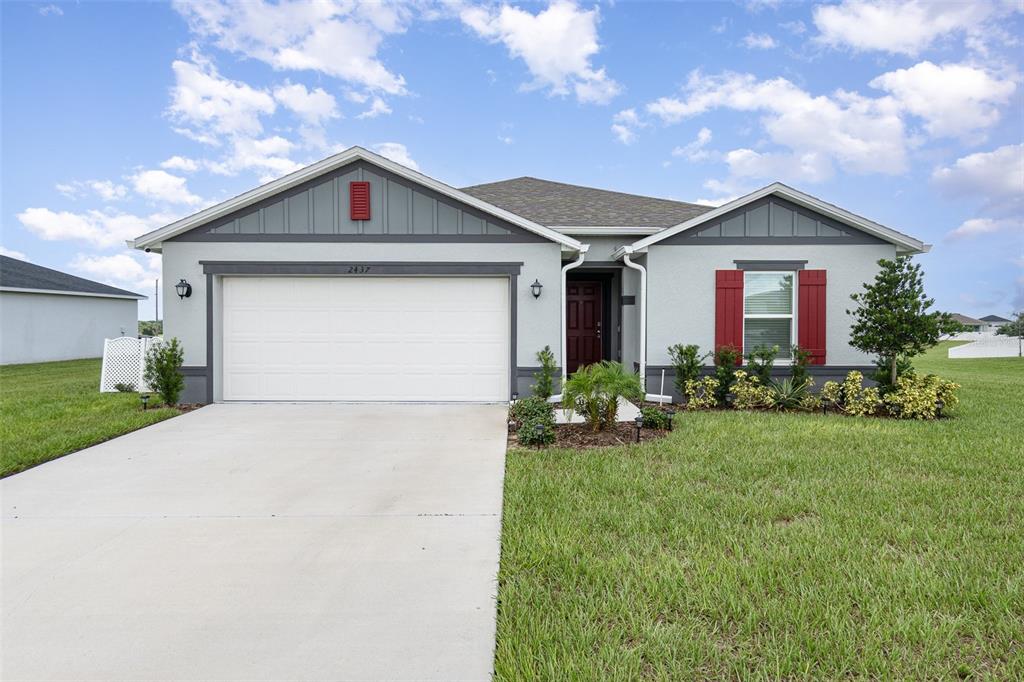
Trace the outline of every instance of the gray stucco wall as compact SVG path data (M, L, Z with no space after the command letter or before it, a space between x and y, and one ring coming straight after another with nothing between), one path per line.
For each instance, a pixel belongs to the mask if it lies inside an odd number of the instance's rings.
M715 329L715 271L719 269L735 269L735 260L774 260L783 261L806 260L806 269L823 269L827 271L826 307L826 365L863 365L871 363L872 358L848 346L850 321L846 311L851 305L850 294L861 289L862 283L873 281L879 258L895 258L895 246L888 244L798 245L695 245L654 245L647 256L649 304L648 309L648 365L669 365L667 346L677 343L696 343L704 351L713 350Z
M437 262L523 262L517 283L517 366L536 367L535 353L546 345L559 350L561 297L560 288L561 251L559 245L550 242L501 244L473 243L438 244L432 243L356 243L342 242L320 243L266 242L164 242L163 253L165 338L176 337L183 343L186 367L206 367L206 279L199 261L372 261ZM214 277L214 367L220 367L219 299L220 277ZM182 277L193 285L192 297L182 300L175 293L174 286ZM542 296L535 300L529 286L536 278L544 285ZM214 398L219 399L219 374L214 371ZM186 376L191 391L198 382Z
M126 335L135 336L138 330L138 301L131 299L103 298L97 297L9 292L0 292L0 364L16 364L98 357L102 356L104 339Z

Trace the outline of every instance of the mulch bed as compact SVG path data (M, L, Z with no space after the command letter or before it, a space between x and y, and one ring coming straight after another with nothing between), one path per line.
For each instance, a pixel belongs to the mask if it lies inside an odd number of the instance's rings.
M184 413L190 412L201 408L206 405L202 403L180 403L175 407L179 412Z
M556 442L546 447L576 449L585 449L599 447L621 446L636 443L636 426L631 422L619 422L612 428L596 432L585 424L567 424L555 426ZM670 432L666 430L643 428L641 432L641 442L645 442L664 438ZM509 432L508 447L528 447L519 445L515 432Z

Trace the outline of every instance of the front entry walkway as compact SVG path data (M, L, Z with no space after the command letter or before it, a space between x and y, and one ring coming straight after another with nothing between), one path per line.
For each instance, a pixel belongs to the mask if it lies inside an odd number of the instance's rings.
M0 481L3 510L2 565L2 680L341 680L346 679L485 680L492 670L505 436L505 408L493 405L228 404L208 406Z

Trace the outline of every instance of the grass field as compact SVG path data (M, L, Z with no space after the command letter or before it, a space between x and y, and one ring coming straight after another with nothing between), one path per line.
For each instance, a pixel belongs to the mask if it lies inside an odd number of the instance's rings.
M943 344L915 363L919 371L934 372L963 384L961 404L952 418L930 423L814 415L720 412L679 415L671 438L638 446L580 452L515 450L508 454L502 543L496 671L499 680L767 679L852 677L897 679L1024 678L1024 361L1017 359L947 360Z
M0 476L7 476L35 465L176 415L179 411L168 408L141 410L139 396L132 393L98 393L101 363L99 359L80 360L0 367Z

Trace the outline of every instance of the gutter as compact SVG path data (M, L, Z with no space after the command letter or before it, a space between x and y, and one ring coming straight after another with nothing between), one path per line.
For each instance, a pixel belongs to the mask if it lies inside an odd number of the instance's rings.
M561 358L562 378L563 386L567 378L567 350L566 346L567 326L567 274L569 270L579 267L584 262L585 256L590 247L590 244L582 244L576 260L565 265L561 270L561 336L560 340L561 350ZM557 398L560 403L561 395L552 397Z
M624 264L640 273L640 295L641 299L639 324L640 328L640 376L642 389L646 398L647 336L647 272L645 267L631 260L631 257L635 252L632 246L624 246L622 256Z

